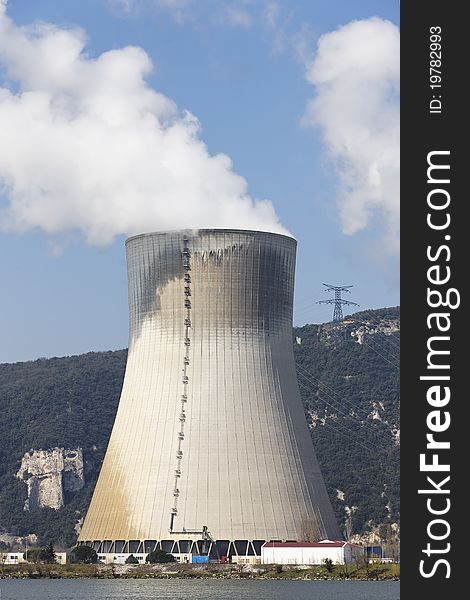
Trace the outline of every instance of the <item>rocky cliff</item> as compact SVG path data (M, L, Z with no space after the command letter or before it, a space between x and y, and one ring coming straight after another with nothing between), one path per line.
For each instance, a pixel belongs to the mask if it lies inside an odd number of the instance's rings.
M50 450L32 450L25 453L22 459L20 468L15 475L27 485L28 497L24 505L24 510L34 512L46 507L57 510L63 507L68 493L74 493L83 488L85 484L83 454L81 448L67 449L56 447Z

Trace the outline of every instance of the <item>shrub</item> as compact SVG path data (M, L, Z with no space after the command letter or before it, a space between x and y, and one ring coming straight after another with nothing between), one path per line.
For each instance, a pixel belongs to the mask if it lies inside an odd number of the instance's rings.
M98 560L98 556L96 552L92 547L85 545L80 545L73 548L72 553L74 555L76 562L80 563L91 564L96 564Z
M125 563L128 564L139 564L139 560L132 554L126 559Z
M30 548L26 551L26 559L29 563L40 564L52 564L56 562L56 559L52 543L43 548L40 547Z
M326 569L329 573L331 573L333 569L333 563L332 559L328 558L325 558L324 561L324 565Z
M158 549L149 553L146 558L146 562L153 564L156 563L166 563L175 562L175 558L172 555L165 552L162 550Z
M26 560L30 563L38 564L44 561L44 549L42 548L29 548L26 553Z

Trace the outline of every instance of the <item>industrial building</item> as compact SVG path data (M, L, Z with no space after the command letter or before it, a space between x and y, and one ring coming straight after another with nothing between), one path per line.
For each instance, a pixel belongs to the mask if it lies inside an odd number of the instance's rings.
M341 539L312 444L299 393L293 356L292 319L296 241L289 236L249 230L208 229L142 234L126 241L128 269L130 324L128 357L123 387L115 422L94 494L78 542L93 546L99 554L145 554L157 548L180 555L246 558L260 555L265 540Z
M364 549L362 546L343 541L322 540L318 542L267 542L262 546L261 553L261 560L262 564L280 564L321 565L327 560L331 560L333 564L337 564L342 565L346 564L357 563L364 555Z

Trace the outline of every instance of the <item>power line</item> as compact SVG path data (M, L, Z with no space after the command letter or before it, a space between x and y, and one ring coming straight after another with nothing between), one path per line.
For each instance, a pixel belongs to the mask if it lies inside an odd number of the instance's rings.
M391 453L387 449L380 445L376 444L367 436L363 436L360 430L354 429L344 423L344 419L343 421L333 416L331 418L332 422L332 426L337 433L347 438L348 442L368 451L375 458L379 458L381 463L386 460L388 463L391 458ZM364 440L370 440L371 444L364 443ZM304 384L300 384L303 388L308 389ZM327 413L325 416L325 424L328 417Z
M400 351L401 350L400 345L401 344L396 344L392 342L391 338L396 335L400 333L398 332L392 332L391 334L387 335L387 334L383 332L384 334L384 339L388 342L396 349ZM359 324L367 328L367 331L364 333L369 333L369 337L371 337L372 333L371 335L368 330L369 328L369 324L365 322L362 322Z
M400 344L395 344L397 343L392 342L391 338L393 334L387 335L388 334L384 334L385 337L384 338L388 343L400 352L401 350Z
M357 432L351 428L335 420L334 427L342 430L337 432L344 435L348 440L371 453L376 457L381 454L388 459L388 455L384 449L380 446L370 446L350 436L352 434L357 436ZM299 381L299 383L302 387L308 391L312 391L305 384Z
M350 409L356 412L363 412L366 419L369 415L364 408L359 408L347 399L343 399L336 391L325 383L318 379L306 369L301 365L296 366L306 373L299 372L299 374L307 378L315 380L318 386L321 386L328 389L332 393L337 396L338 396L339 400L337 400L331 397L331 394L325 391L325 392L332 400L336 400L340 405L343 400L345 404L350 406L344 406L344 408Z
M400 368L400 366L392 362L379 352L372 346L368 344L363 340L362 339L362 344L368 347L378 355L382 357L385 360L391 365L395 368L399 370Z
M322 401L336 411L340 413L343 417L349 418L357 423L368 431L368 435L372 436L372 439L376 441L379 448L383 440L380 438L378 433L373 430L371 424L364 420L359 419L353 415L344 412L336 406L332 404L323 398L321 398ZM349 409L343 405L337 400L328 395L326 392L322 392L327 396L334 402L335 402L347 411ZM300 373L301 376L308 381L310 385L312 385L308 377ZM303 383L303 384L305 388L305 383ZM310 391L314 391L311 388ZM353 430L352 431L357 432Z
M389 337L394 338L394 340L396 336L400 335L400 330L394 332L392 332Z
M399 363L400 361L400 357L395 354L395 348L392 350L379 343L378 339L374 336L369 335L369 341L372 341L389 355L391 358Z
M334 426L342 429L344 431L340 431L343 435L347 435L348 439L357 445L367 450L376 454L377 450L377 447L365 444L358 440L351 437L350 433L356 433L352 429L341 423L335 420ZM303 383L299 382L300 386L308 391L312 391ZM382 448L378 448L379 451L382 451Z
M340 412L344 416L349 418L357 422L362 428L367 428L371 435L376 438L378 443L382 444L382 438L378 437L379 435L372 427L371 423L365 419L361 419L349 413L345 413L340 410L335 406L331 404L323 398L323 401L336 411ZM322 393L326 395L329 399L338 404L347 411L349 410L348 407L343 404L341 400L338 400L334 398L329 394L323 390ZM312 382L309 377L300 373L301 377L302 376L308 381L311 386ZM352 410L356 410L354 406ZM367 413L367 418L369 415Z

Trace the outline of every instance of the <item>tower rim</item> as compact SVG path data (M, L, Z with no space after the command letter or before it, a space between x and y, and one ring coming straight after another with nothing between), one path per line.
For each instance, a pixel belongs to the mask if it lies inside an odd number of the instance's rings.
M197 234L228 233L226 234L241 233L282 237L287 239L297 244L297 240L294 236L281 233L263 230L258 230L238 228L217 228L188 228L151 231L133 235L128 237L125 241L126 245L133 240L141 238L172 234L179 234L187 232L189 234Z

